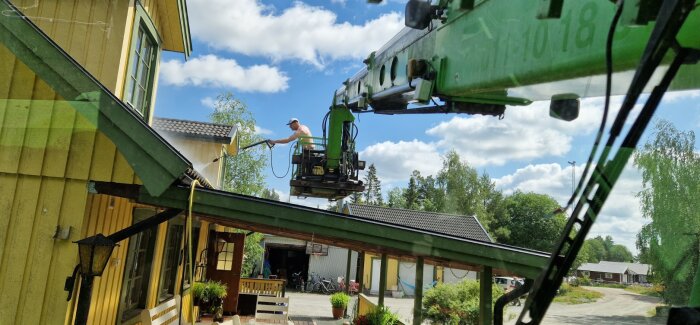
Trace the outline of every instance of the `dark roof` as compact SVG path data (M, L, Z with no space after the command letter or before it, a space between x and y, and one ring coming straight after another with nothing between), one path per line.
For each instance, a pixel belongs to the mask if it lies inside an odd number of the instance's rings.
M488 234L476 218L472 216L464 216L412 210L391 208L369 205L347 204L350 214L355 216L367 218L372 220L394 224L464 238L489 242L493 242Z
M164 118L154 117L152 127L160 132L163 132L172 135L218 141L219 142L231 143L232 139L235 134L236 130L234 126L204 122Z

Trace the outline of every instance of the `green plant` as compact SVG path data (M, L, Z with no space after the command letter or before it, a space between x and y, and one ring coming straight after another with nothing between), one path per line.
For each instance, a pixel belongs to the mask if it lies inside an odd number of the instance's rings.
M599 292L590 290L580 287L574 287L566 285L562 285L559 290L559 294L554 298L555 303L556 302L568 304L578 304L594 302L598 299L603 297L603 294Z
M349 302L350 297L346 294L343 292L337 292L330 296L330 301L332 305L333 308L346 308Z
M208 305L217 300L221 300L227 296L227 285L218 281L213 281L209 280L205 282L196 282L192 285L191 290L193 296L195 300L199 303Z
M591 286L592 282L588 276L583 276L585 277L579 277L577 278L579 285L584 286Z
M479 318L479 282L474 280L465 280L457 284L439 284L435 287L425 292L423 300L424 309L423 312L425 319L437 324L478 324ZM500 286L492 284L492 301L495 302L504 292Z
M357 316L353 321L353 325L392 325L401 323L398 315L390 311L386 306L382 306L372 308L367 314L361 316Z

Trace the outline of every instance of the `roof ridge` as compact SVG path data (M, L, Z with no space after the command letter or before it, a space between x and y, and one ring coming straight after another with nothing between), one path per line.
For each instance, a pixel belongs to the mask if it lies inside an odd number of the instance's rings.
M226 127L235 127L235 125L231 125L219 123L207 122L192 120L178 119L174 118L160 117L154 116L153 119L156 120L166 120L173 121L190 123L194 123L210 125Z
M399 210L408 211L418 213L423 213L439 215L447 216L460 217L460 218L467 217L474 218L475 220L479 220L473 215L466 215L454 214L437 212L418 210L416 210L401 208L386 207L373 205L361 204L351 203L347 203L348 205L357 206L363 206L382 209Z

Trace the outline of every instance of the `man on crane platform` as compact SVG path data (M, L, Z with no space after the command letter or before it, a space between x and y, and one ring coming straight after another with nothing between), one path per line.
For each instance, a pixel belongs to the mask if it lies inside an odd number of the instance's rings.
M300 123L297 118L291 118L287 124L294 133L287 138L283 139L273 140L268 140L269 143L276 144L283 144L291 142L301 137L303 138L299 140L303 145L303 148L307 150L314 150L314 147L311 130L306 126Z

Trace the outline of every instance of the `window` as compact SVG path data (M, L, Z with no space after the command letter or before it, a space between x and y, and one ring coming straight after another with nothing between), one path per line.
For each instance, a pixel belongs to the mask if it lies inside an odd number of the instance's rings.
M184 218L180 217L177 217L169 221L164 251L159 284L158 301L162 302L173 297L175 293L176 283L178 271L178 267L180 264L180 254L184 230Z
M217 265L216 270L232 270L233 263L234 243L226 242L219 242L218 245L221 245L221 249L217 256Z
M126 87L124 93L124 101L147 120L150 110L156 63L159 57L159 38L153 23L145 12L140 3L137 1L134 27L132 37L132 43L129 56L129 61L127 73Z
M612 273L605 273L605 278L608 279L612 279Z
M146 308L148 289L152 266L157 228L152 228L141 232L133 236L129 239L129 243L126 260L120 305L120 312L119 317L123 322L137 316L142 309ZM134 208L133 213L133 222L135 223L143 220L156 214L156 210L149 208Z

